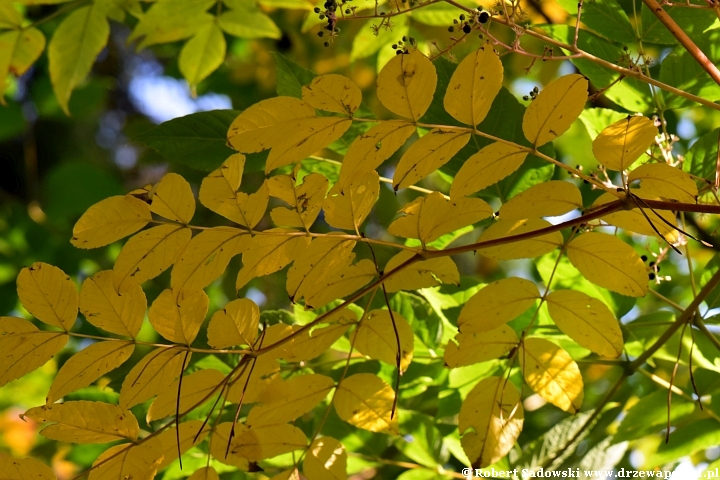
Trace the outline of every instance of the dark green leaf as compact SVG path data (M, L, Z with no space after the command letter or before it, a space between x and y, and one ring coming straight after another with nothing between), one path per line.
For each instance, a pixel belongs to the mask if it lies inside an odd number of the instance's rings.
M680 426L672 432L668 444L662 443L654 454L650 455L645 461L644 466L651 468L679 460L681 458L710 447L714 447L720 444L720 428L718 428L718 422L714 420L702 419L686 425Z
M616 42L627 43L633 43L636 39L635 32L626 13L615 0L590 0L583 3L583 10L581 18L583 23L593 30L607 38Z
M666 390L652 392L644 397L629 410L620 425L613 439L614 443L637 439L649 434L656 433L665 428L668 418L668 398ZM673 425L680 419L693 413L695 409L695 404L677 395L673 395L670 413L670 420Z
M277 52L272 52L276 66L276 91L279 96L289 96L298 98L302 98L302 87L310 83L317 75L313 72L299 65L281 54Z
M698 40L702 38L703 32L718 18L707 10L681 7L677 7L665 7L664 11L670 15L680 28L694 40ZM642 41L647 43L670 44L675 44L679 43L677 39L671 33L650 10L648 7L643 4L641 13L642 31Z
M718 145L720 134L720 129L715 129L699 138L692 146L687 153L683 165L683 170L699 177L707 179L713 182L715 181L718 157Z

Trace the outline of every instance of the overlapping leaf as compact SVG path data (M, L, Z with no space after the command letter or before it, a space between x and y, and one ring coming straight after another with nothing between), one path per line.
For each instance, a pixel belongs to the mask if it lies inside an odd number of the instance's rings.
M342 480L347 478L347 453L342 443L334 438L327 436L315 439L309 448L303 463L303 473L309 478L320 480Z
M267 235L256 235L247 242L247 247L242 256L243 268L239 271L236 283L236 289L239 290L255 277L263 276L280 270L292 262L305 251L311 242L311 238L307 236L289 235L293 233L299 233L292 230L271 229L266 231ZM289 234L287 235L272 235L280 232Z
M444 283L457 284L460 280L460 275L456 264L448 257L442 257L421 261L415 261L404 266L414 258L414 252L403 250L390 259L383 270L387 274L397 270L398 273L392 274L384 283L387 292L393 292L401 290L414 290L438 285Z
M432 130L418 140L407 150L398 163L393 178L393 189L405 188L416 183L445 164L469 142L471 134L461 130L453 130L437 128Z
M142 288L138 285L128 289L121 294L116 293L113 282L113 271L106 270L97 273L84 281L80 291L79 309L90 323L111 333L135 338L139 332L144 318L147 306L146 298Z
M418 50L412 48L408 54L397 55L390 60L379 73L378 78L377 97L387 109L397 115L416 121L420 119L430 106L437 83L437 76L435 68L428 58Z
M71 243L79 248L88 249L101 247L112 243L140 230L152 219L148 204L132 196L125 195L110 197L90 207L75 224Z
M213 394L217 394L220 390L219 386L225 378L224 374L214 369L202 369L183 377L181 385L179 379L174 381L171 385L162 390L150 406L146 417L148 422L170 416L187 412L191 408L211 398Z
M393 404L394 393L391 387L381 379L375 375L367 373L359 373L348 377L343 380L338 388L333 401L334 407L339 417L352 425L369 431L398 434L398 417L391 418L391 412Z
M581 194L578 188L571 183L565 181L553 180L535 185L520 193L502 205L499 211L499 215L502 220L518 220L538 217L557 216L562 215L572 210L582 208L583 204Z
M37 262L32 265L21 270L17 278L17 290L18 296L24 307L34 316L45 323L68 331L73 325L77 317L78 307L78 294L74 283L63 271L56 267L42 262Z
M323 204L323 209L325 213L325 219L328 224L336 228L359 231L360 226L371 211L380 194L379 175L373 170L360 177L349 180L342 188L337 183L329 193Z
M488 332L497 328L518 316L531 307L540 296L537 286L531 281L516 277L510 277L489 284L474 295L465 303L458 318L458 328L464 333Z
M289 380L275 383L263 392L259 399L261 403L257 405L249 412L246 422L249 426L274 425L290 422L309 412L324 399L335 385L334 381L329 377L317 374L297 376Z
M527 109L523 117L523 132L528 140L537 147L553 140L563 134L578 117L583 109L588 97L588 80L581 74L572 74L564 76L553 82L540 92Z
M168 173L155 185L149 194L149 198L151 199L150 210L155 213L165 218L185 224L189 223L193 216L195 209L195 200L190 186L186 180L178 174L172 173Z
M208 296L201 290L193 292L181 292L176 298L171 289L166 289L155 299L148 312L148 320L155 330L166 339L172 342L189 345L193 342L198 333L207 313L209 302Z
M302 228L309 230L319 214L328 188L328 181L324 176L318 173L311 173L303 178L303 184L295 186L294 178L289 175L272 176L268 183L270 195L283 200L291 206L291 208L281 207L274 208L270 213L273 222L278 226Z
M465 161L456 175L450 190L450 195L453 199L474 193L494 184L516 171L522 164L527 156L527 152L517 146L496 142L484 147Z
M470 365L499 358L507 354L517 347L519 340L513 329L506 325L502 325L491 330L466 333L458 333L455 337L455 342L449 341L446 347L444 357L445 363L449 368L453 368Z
M362 94L360 90L354 82L348 78L337 74L329 74L316 77L310 84L302 87L302 96L304 101L316 108L322 110L344 114L352 114L357 110L361 103L362 99Z
M499 245L481 248L476 252L488 257L500 260L506 260L522 258L535 258L550 252L562 244L563 240L562 234L558 231L541 235L535 235L530 238L511 242L505 240L510 237L531 233L551 226L548 221L538 218L531 218L519 220L506 220L501 218L485 230L477 241L482 242L498 241Z
M621 171L630 167L653 143L658 131L651 119L641 116L628 116L627 118L614 123L603 129L593 141L592 147L594 156L602 165L611 170Z
M130 408L143 402L157 395L167 387L182 373L183 367L187 367L191 357L190 353L178 348L158 348L148 354L133 367L124 380L120 392L120 405L124 408Z
M208 344L215 348L224 348L235 345L241 345L252 346L258 333L258 328L260 317L260 311L257 305L252 300L245 298L232 300L222 309L215 312L212 317L208 326L207 334L208 338Z
M391 365L397 365L399 358L399 367L401 372L406 371L412 360L414 344L414 336L412 328L408 321L398 313L385 310L373 310L367 314L355 331L353 343L356 349L361 353L371 358L380 360ZM398 344L401 352L398 355Z
M664 163L655 163L642 165L631 171L628 177L628 182L640 181L640 188L641 196L645 198L657 198L688 203L695 203L698 193L697 185L693 179L685 172L679 169Z

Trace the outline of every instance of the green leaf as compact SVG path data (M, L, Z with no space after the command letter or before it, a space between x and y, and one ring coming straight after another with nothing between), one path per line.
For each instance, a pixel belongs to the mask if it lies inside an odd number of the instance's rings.
M236 152L227 146L227 131L230 125L240 112L232 110L216 110L205 112L199 112L164 122L137 136L136 139L151 147L172 163L178 162L203 171L211 171L219 167L228 157ZM246 170L251 171L261 167L264 163L262 154L247 155Z
M625 78L604 92L604 96L627 111L644 113L655 109L648 85L630 78ZM618 64L625 53L620 47L588 31L580 29L577 47L587 52L611 63ZM574 58L570 61L578 68L583 75L587 76L594 87L598 89L607 87L618 78L618 74L589 60L581 58ZM551 25L542 27L552 38L570 45L573 43L575 28L563 25Z
M706 10L690 8L679 7L664 7L665 12L670 15L680 28L689 36L695 40L701 39L704 31L714 23L716 16L709 14ZM675 44L679 43L669 30L662 24L658 17L653 14L647 6L643 4L641 13L642 33L641 39L644 43Z
M623 43L632 43L636 41L636 37L635 32L626 13L615 0L591 0L583 3L582 22L590 28L605 37L613 41Z
M664 59L661 65L659 81L670 85L703 98L713 101L720 100L720 87L685 48L679 46ZM714 65L720 63L720 30L715 29L698 39L697 45L707 56ZM679 96L666 94L666 107L671 108L678 108L696 104L692 101Z
M668 443L662 443L654 454L650 454L645 460L644 467L651 468L679 460L682 457L690 455L707 448L717 446L720 442L720 429L716 420L702 419L689 424L678 427L672 432Z
M371 19L362 25L360 30L354 38L350 55L351 62L357 59L367 57L377 52L383 45L387 45L392 43L408 33L409 27L408 19L406 15L393 17L392 25L392 29L382 27L378 28L372 28L380 25L380 20L375 19Z
M28 69L37 59L45 48L45 37L37 28L29 28L24 30L16 30L0 33L0 104L5 105L4 97L6 84L6 79L9 73L12 73L18 77L24 74ZM7 8L15 11L11 4Z
M589 109L585 109L581 114L579 118L586 128L591 139L595 139L601 131L610 125L622 119L627 117L627 115L617 111L604 108L593 108Z
M452 21L457 19L459 15L465 12L457 7L447 3L442 2L431 4L412 12L411 17L413 20L426 25L446 27L454 22ZM470 8L476 8L475 2L461 1L457 3Z
M256 7L250 7L250 2L232 2L235 9L224 12L218 17L218 21L221 28L229 34L237 37L249 39L262 38L269 38L278 39L282 36L280 30L270 18Z
M685 161L683 164L683 170L694 175L715 182L718 154L718 143L720 135L720 129L714 129L699 138L688 151L685 157Z
M276 67L276 93L280 96L289 96L297 98L302 98L302 86L309 84L318 75L313 72L301 66L278 52L271 52L274 58Z
M71 13L60 25L55 32L50 42L48 50L50 77L59 103L65 113L69 115L68 103L73 90L83 81L90 71L95 59L105 46L109 36L110 28L104 12L94 3L93 5L79 8Z
M204 26L185 44L180 54L179 61L179 67L181 72L192 88L203 80L219 67L223 62L225 58L226 48L226 44L224 36L222 32L215 23L211 23Z
M129 37L127 42L132 42L141 38L138 48L141 49L151 45L173 42L191 37L204 26L214 21L214 17L206 11L215 4L216 0L162 0L154 3L151 8L142 15L139 22Z
M408 320L416 337L420 339L425 346L425 352L429 348L434 349L438 347L441 341L442 333L441 319L435 312L430 304L423 298L408 292L398 292L390 299L390 308ZM421 354L416 347L416 354Z
M443 450L442 434L440 433L433 417L417 412L406 410L400 410L400 415L399 419L401 431L406 434L406 437L397 438L394 445L405 455L414 461L429 468L436 468L447 461L447 452Z
M665 428L668 420L668 395L666 390L659 390L645 396L628 410L613 438L613 443L617 443L640 438L649 434L656 433ZM677 421L695 412L695 403L687 400L677 395L673 395L670 411L670 418L671 425L676 425Z

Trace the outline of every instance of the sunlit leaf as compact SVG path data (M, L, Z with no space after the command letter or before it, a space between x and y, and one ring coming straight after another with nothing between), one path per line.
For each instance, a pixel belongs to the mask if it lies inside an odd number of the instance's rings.
M484 147L465 161L456 175L450 190L450 198L459 198L479 191L496 183L511 174L519 168L527 157L527 153L516 146L499 142L495 142Z
M491 330L468 333L460 333L455 336L455 342L451 341L447 344L444 356L445 363L450 369L474 364L499 358L507 354L512 350L517 347L519 340L513 329L505 324Z
M193 216L195 209L195 200L190 186L186 180L178 174L172 173L168 173L154 186L149 195L151 200L150 209L153 212L165 218L185 224L189 223Z
M252 300L246 298L242 298L231 301L222 309L215 312L211 319L207 330L208 344L214 348L224 348L235 345L243 345L252 346L258 333L258 328L260 317L260 311L258 307Z
M31 458L19 459L13 458L6 454L0 455L0 471L2 471L3 480L25 480L29 479L38 480L56 480L57 478L52 469L39 461Z
M359 373L345 378L341 383L334 397L333 404L339 417L354 426L374 432L398 434L398 417L391 418L391 412L395 395L391 387L377 376L369 373Z
M537 286L531 281L516 277L509 277L489 284L474 295L465 303L458 318L458 328L464 333L486 332L495 329L500 326L515 318L531 307L540 296Z
M362 94L360 90L354 82L345 76L334 74L329 74L314 78L312 82L302 88L302 99L317 109L344 114L352 114L357 110L361 103L362 99Z
M343 480L347 478L347 453L344 446L337 440L331 437L327 436L315 439L309 448L306 456L303 461L303 473L309 478L315 480Z
M652 120L642 116L629 116L604 128L593 141L592 147L594 156L602 165L611 170L621 171L626 169L634 163L653 143L658 131Z
M328 189L328 179L318 173L312 173L303 177L303 183L295 187L292 177L286 175L271 177L268 183L270 195L280 198L290 204L292 208L276 207L270 213L271 217L276 225L281 226L303 228L309 230L319 214ZM284 191L277 192L283 188Z
M537 217L560 216L572 210L582 208L583 204L581 194L578 188L571 183L565 181L553 180L532 186L514 197L502 205L499 211L500 218L504 220L517 220Z
M398 354L398 345L400 346L399 367L401 372L405 372L413 359L414 337L412 328L407 320L396 312L391 313L387 310L373 310L367 314L355 331L353 340L355 348L361 353L371 358L380 360L390 365L397 366Z
M9 27L14 29L0 34L0 103L5 106L5 96L6 78L11 73L18 77L22 76L38 58L44 50L46 41L44 35L36 28L19 29L21 20L20 15L10 3L3 3L0 7L3 15L8 13L15 18L0 17L0 30ZM17 25L9 25L5 22L18 22Z
M397 55L390 60L379 73L378 80L377 97L387 109L397 115L416 121L420 119L430 106L437 83L437 75L434 67L428 58L418 50L412 48L408 54Z
M383 282L388 292L393 292L401 290L413 290L430 287L444 283L457 284L461 279L456 265L450 257L441 257L433 259L415 262L404 267ZM403 250L390 259L383 270L387 274L401 267L413 257L414 253L407 250Z
M78 307L78 294L74 282L63 271L56 267L42 262L37 262L32 265L21 270L17 278L17 291L19 299L25 308L34 316L45 323L68 331L74 324L77 317Z
M97 203L88 209L75 224L71 243L78 248L88 249L101 247L121 239L143 228L152 218L148 204L134 197L126 195L110 197Z
M124 408L130 408L143 402L157 395L171 384L182 373L183 365L187 368L191 355L187 352L178 348L158 348L147 355L134 366L123 381L120 393L120 405Z
M291 230L275 229L266 230L267 235L257 235L251 238L247 245L247 249L242 255L243 267L239 272L236 283L236 289L239 290L254 278L270 274L280 270L295 260L309 246L311 238L307 236L279 235L272 235L273 232L299 233Z
M307 445L307 438L301 430L291 424L282 424L278 425L263 425L253 426L239 425L231 442L230 450L233 454L255 462L300 449L304 449Z
M217 69L225 59L226 49L226 43L223 33L218 25L214 23L209 23L202 26L189 41L187 41L180 53L179 60L179 67L183 76L191 86L195 86Z
M176 297L170 289L166 289L155 299L148 312L148 321L158 333L171 342L189 345L193 342L198 333L207 313L209 302L208 296L201 290L192 293L188 292L182 292Z
M203 401L209 400L213 394L219 391L218 387L224 379L225 375L214 369L203 369L183 377L179 389L179 380L175 380L171 385L163 389L149 407L146 418L148 422L174 415L178 413L182 414Z
M500 260L506 260L522 258L536 258L553 250L563 243L562 233L556 232L535 236L529 239L505 243L497 246L485 247L477 250L478 253L484 256ZM538 218L531 218L519 220L506 220L501 218L483 232L479 238L478 242L484 242L503 239L514 236L532 232L551 226L548 221Z
M155 445L145 443L140 445L124 444L112 446L101 454L94 463L97 467L90 472L89 480L115 480L122 478L137 480L152 480L155 476L163 457L163 452Z
M417 141L407 150L398 163L393 178L393 186L394 190L412 185L438 169L446 163L467 144L471 136L468 132L461 131L438 129L433 129Z
M342 189L337 184L330 191L323 204L323 209L325 213L325 221L330 225L336 228L359 231L360 226L371 211L379 197L380 189L378 172L372 171L364 175L348 181Z
M642 165L631 171L627 178L629 183L640 181L640 188L641 196L645 198L653 197L687 203L695 203L698 195L698 190L695 181L685 172L679 169L664 163L656 163Z
M116 293L113 283L113 271L106 270L97 273L84 281L80 291L79 302L80 310L89 323L110 332L134 338L138 335L146 312L147 304L145 295L141 287L137 285L120 294Z
M275 383L263 392L259 399L259 403L249 412L246 422L249 426L272 425L290 422L309 412L323 400L335 385L335 381L325 375L312 374L295 377L289 380Z

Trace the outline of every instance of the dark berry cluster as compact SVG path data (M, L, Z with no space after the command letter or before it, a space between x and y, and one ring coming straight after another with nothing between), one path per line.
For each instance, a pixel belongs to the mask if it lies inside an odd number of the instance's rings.
M529 93L529 95L523 96L523 100L527 101L531 99L534 100L537 96L539 93L539 89L536 85Z
M477 13L473 12L467 16L465 14L461 14L457 19L453 19L453 25L447 28L449 32L461 31L465 34L469 34L472 30L475 24L479 23L483 24L487 22L490 16L488 12L483 11L481 6L477 8Z
M326 0L323 6L325 10L321 10L318 6L314 8L314 12L319 15L319 20L327 20L327 23L322 30L316 34L320 37L324 37L327 31L330 38L334 38L341 30L336 26L338 19L336 13L339 9L348 15L352 14L355 7L351 7L347 4L353 0L340 0L340 2L333 0ZM325 41L323 46L327 47L330 45L330 41Z
M417 43L415 38L411 37L403 36L401 40L396 43L390 46L396 51L396 55L405 54L409 54L408 46L417 47Z

